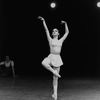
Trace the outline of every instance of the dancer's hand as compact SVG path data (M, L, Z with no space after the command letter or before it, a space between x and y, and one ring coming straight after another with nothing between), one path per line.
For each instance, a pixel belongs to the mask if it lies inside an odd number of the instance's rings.
M61 24L64 24L62 23L66 24L66 22L65 21L61 21Z
M44 21L44 18L40 16L37 18L41 20Z

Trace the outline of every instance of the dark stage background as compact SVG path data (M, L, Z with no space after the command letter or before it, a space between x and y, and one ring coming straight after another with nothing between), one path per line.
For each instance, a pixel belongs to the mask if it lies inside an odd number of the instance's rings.
M97 7L96 4L99 1L97 0L53 0L57 3L57 7L55 9L51 9L49 5L52 0L35 0L29 1L19 0L15 1L11 0L11 1L6 0L4 1L0 1L1 12L0 13L0 27L1 25L0 32L0 61L3 61L5 56L9 55L11 59L15 62L15 70L17 75L28 77L26 76L31 76L35 78L40 77L52 77L52 74L42 67L41 62L49 53L49 47L45 31L43 25L41 21L36 18L39 16L41 16L45 18L48 27L51 34L53 28L58 28L60 32L60 35L63 36L64 32L64 25L61 25L61 20L65 20L67 22L69 29L69 34L63 45L61 54L64 64L61 68L61 72L60 73L63 78L76 77L100 77L100 8Z

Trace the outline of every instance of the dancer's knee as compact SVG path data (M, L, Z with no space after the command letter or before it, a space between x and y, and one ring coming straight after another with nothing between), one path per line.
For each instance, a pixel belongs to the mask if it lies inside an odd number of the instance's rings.
M44 60L41 62L44 67L49 67L50 66L47 60Z
M45 65L44 61L41 62L42 66L44 66Z
M58 77L54 75L53 78L54 81L57 81L58 79Z

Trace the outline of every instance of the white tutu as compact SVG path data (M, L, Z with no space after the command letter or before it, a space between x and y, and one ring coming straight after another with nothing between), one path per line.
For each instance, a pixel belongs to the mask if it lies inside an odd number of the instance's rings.
M59 66L63 65L62 59L61 59L60 55L53 54L49 54L49 56L44 59L43 62L48 63L55 67L61 67Z

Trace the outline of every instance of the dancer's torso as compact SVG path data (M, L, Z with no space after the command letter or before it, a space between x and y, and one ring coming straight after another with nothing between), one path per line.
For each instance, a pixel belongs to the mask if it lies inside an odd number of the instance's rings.
M62 45L62 42L59 40L53 40L53 39L49 42L50 48L50 53L55 54L60 54Z
M5 60L5 67L10 67L11 63L11 61L7 62Z

